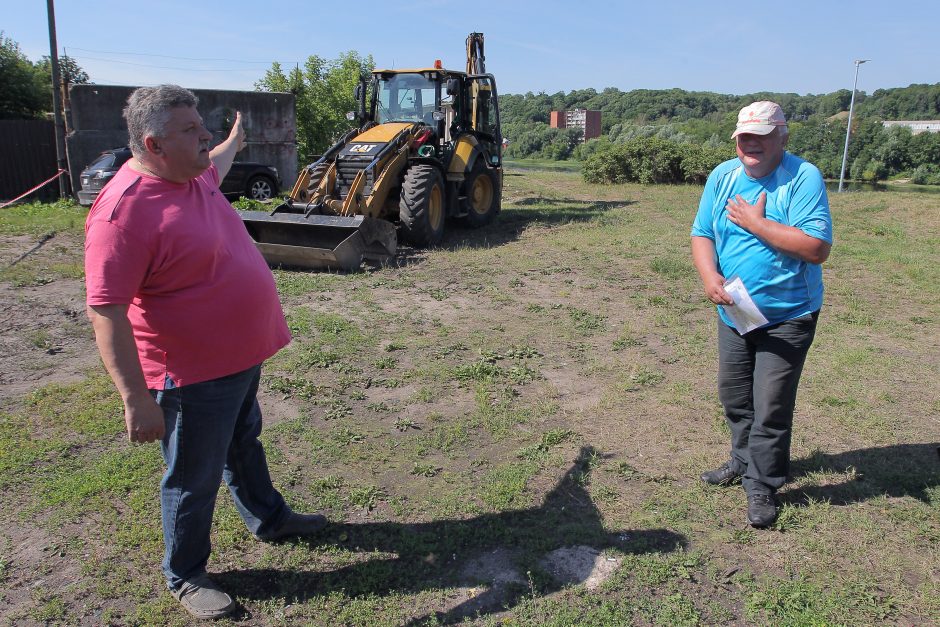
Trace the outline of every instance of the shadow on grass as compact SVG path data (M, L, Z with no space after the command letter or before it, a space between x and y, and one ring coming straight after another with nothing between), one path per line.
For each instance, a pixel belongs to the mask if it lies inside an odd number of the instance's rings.
M910 496L929 504L933 498L927 491L940 486L940 443L906 444L856 450L835 454L817 452L807 458L793 461L792 476L798 477L817 472L854 474L854 479L837 485L808 486L781 494L782 500L795 504L805 504L811 500L826 500L835 505L845 505L860 502L883 495L893 497Z
M466 249L483 249L495 247L517 240L526 229L536 225L549 227L572 223L589 222L607 217L611 210L637 203L631 200L582 200L563 198L526 197L513 202L512 206L505 206L491 224L478 228L465 227L458 219L447 220L443 240L436 248L451 251ZM399 230L396 254L392 258L376 262L365 260L365 267L371 270L387 267L402 267L422 263L426 257L426 250L409 246ZM301 271L305 269L279 266L283 269ZM343 274L348 271L332 270Z
M462 248L485 248L503 244L517 239L526 229L536 225L549 227L572 223L590 222L608 215L612 210L634 204L637 201L625 200L612 201L600 200L580 200L565 198L558 199L538 197L528 197L515 200L511 206L505 206L492 223L482 228L475 229L464 227L457 221L448 222L445 238L441 247L450 250Z
M592 447L583 447L576 461L539 507L479 516L463 520L444 520L414 524L387 522L330 525L321 537L298 540L312 545L334 543L362 555L363 561L328 572L261 569L231 571L213 576L221 586L241 596L256 600L281 599L286 603L302 603L312 597L337 593L347 597L370 597L482 585L485 591L468 599L464 591L452 599L446 612L425 611L409 624L450 623L511 608L535 591L542 594L558 591L566 585L583 582L589 574L582 569L572 580L556 581L538 565L547 554L562 547L588 546L597 551L612 547L629 554L669 552L686 547L685 536L664 529L607 531L601 516L584 486L590 473L589 460L597 454ZM383 555L367 559L373 550L396 555L393 559Z
M538 197L527 197L514 202L512 207L504 207L492 223L480 228L465 227L457 220L448 221L443 241L437 248L448 250L491 248L517 240L526 229L536 225L549 227L572 223L588 222L602 218L614 209L631 205L637 202L629 200L616 201L596 200L554 199ZM394 267L402 267L423 262L425 258L424 250L409 247L399 236L398 251L393 259L384 263Z

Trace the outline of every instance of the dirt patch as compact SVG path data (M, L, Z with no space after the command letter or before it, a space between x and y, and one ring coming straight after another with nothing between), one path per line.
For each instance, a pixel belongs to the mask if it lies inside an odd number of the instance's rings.
M61 537L55 537L38 525L8 525L3 535L7 546L4 550L5 561L12 575L4 579L4 591L0 597L7 607L1 615L10 616L27 616L29 610L47 598L70 596L69 588L80 580L81 568L74 558L69 555L65 537L88 532L82 529L70 529Z
M504 548L498 548L468 561L461 571L461 577L474 584L496 587L506 586L512 584L525 585L526 580L523 574L519 572L514 562L516 556L511 550Z
M99 363L92 333L85 314L83 281L75 279L54 279L40 275L36 281L40 284L17 287L5 282L0 284L0 400L4 406L11 399L17 399L27 392L48 383L68 383L83 379L87 370ZM49 265L62 261L72 251L81 249L81 241L67 235L57 236L56 245L43 247L32 254L28 259L30 263ZM31 239L17 237L0 240L0 254L3 258L14 257L12 251L23 250Z
M555 368L546 368L542 370L542 374L550 385L554 388L556 394L554 398L564 410L583 412L596 409L601 400L604 387L596 381L583 376L579 373L580 369L562 366Z
M589 546L562 547L548 554L541 562L542 567L553 576L557 583L564 585L575 585L584 584L588 590L595 590L615 572L622 562L619 558L605 556L599 551Z

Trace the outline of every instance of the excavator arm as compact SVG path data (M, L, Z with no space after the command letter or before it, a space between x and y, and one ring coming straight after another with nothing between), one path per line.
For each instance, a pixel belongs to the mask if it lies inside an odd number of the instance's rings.
M468 37L466 41L467 49L467 56L466 73L469 75L485 74L484 36L483 33L472 32Z

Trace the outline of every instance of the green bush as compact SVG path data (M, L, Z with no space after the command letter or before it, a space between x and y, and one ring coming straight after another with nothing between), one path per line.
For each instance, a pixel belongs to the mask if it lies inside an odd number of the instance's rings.
M883 162L871 158L867 152L860 155L853 163L850 171L852 179L867 182L874 182L886 179L888 175L888 170Z
M729 145L721 145L717 146L686 144L682 146L685 152L682 162L682 169L685 183L704 184L710 172L719 164L734 157L734 149Z
M877 160L872 160L867 164L862 173L862 180L872 182L883 180L887 178L888 172L888 168L884 162Z
M914 169L911 176L911 182L916 184L929 185L940 185L940 166L929 164L923 164Z
M623 183L627 182L672 184L679 183L703 183L712 169L717 165L733 155L727 146L714 147L702 145L679 143L656 137L636 137L623 143L600 147L586 158L583 170L584 181L591 183Z

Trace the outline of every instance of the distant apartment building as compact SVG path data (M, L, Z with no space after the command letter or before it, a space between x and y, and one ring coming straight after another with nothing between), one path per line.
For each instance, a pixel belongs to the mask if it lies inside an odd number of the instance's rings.
M565 111L552 111L550 114L550 126L553 128L580 128L583 132L583 141L599 137L601 134L601 111L597 110L576 109Z
M925 132L935 133L940 132L940 120L925 120L923 121L883 121L883 127L888 128L898 126L906 127L911 129L912 134L917 134Z

